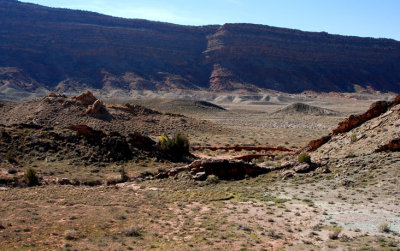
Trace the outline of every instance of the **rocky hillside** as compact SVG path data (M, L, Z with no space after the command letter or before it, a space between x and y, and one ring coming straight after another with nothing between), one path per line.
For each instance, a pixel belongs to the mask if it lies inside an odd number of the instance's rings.
M314 159L340 158L370 155L377 152L396 151L400 151L400 136L399 132L400 122L400 95L391 102L379 101L371 105L370 109L364 113L359 115L353 115L339 124L337 128L332 131L329 135L317 140L311 141L307 147Z
M0 124L7 126L22 124L27 124L42 127L50 127L58 129L63 129L78 125L86 125L96 130L103 131L107 133L117 133L125 135L132 133L137 132L157 138L164 133L170 134L181 132L194 135L203 132L219 132L226 131L222 127L212 123L198 120L181 115L166 113L161 113L157 111L149 109L140 105L127 104L123 105L115 105L107 104L96 98L91 92L87 92L80 95L70 98L64 95L59 95L52 93L44 97L31 100L19 103L7 103L0 107Z
M220 91L244 89L253 90L264 88L288 92L300 92L304 90L327 91L353 91L356 84L364 88L368 86L377 90L400 92L400 42L394 40L365 38L332 35L325 33L315 33L250 24L230 24L198 27L177 25L143 20L115 18L90 12L51 8L10 0L0 0L0 91L3 96L11 95L16 90L32 92L43 87L60 92L78 91L89 87L111 91L117 89L127 92L131 90L145 90L208 89Z

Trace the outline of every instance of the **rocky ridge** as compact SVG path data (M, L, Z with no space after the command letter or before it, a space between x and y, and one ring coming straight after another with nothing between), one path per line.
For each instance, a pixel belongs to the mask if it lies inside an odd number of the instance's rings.
M400 127L400 96L397 96L393 101L389 102L383 101L379 101L372 104L369 110L362 114L358 115L353 115L344 121L340 123L336 129L328 135L319 139L311 141L305 149L309 151L313 159L335 158L333 159L366 155L369 155L375 152L390 151L400 151L398 127Z

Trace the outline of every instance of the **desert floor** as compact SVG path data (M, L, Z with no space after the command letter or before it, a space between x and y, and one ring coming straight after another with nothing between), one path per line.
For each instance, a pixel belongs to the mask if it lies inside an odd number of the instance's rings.
M356 156L333 160L329 173L315 172L296 176L290 179L282 179L282 172L274 172L254 178L227 181L212 177L204 181L195 181L189 177L170 178L162 180L142 179L114 185L82 186L60 185L44 185L32 188L0 187L0 250L324 250L398 250L400 238L400 153L383 153L360 158ZM301 150L310 140L326 135L341 121L350 114L364 112L373 101L342 98L319 99L309 104L341 112L336 116L285 115L273 112L283 108L287 104L220 103L227 111L202 111L164 107L165 111L173 110L187 116L219 124L228 129L217 133L195 133L189 136L192 145L211 146L231 146L238 145L283 147ZM43 177L90 179L112 179L119 176L120 163L104 166L78 166L65 162L47 162L39 160L32 163ZM161 168L166 169L185 164L168 162L160 163L150 158L124 165L129 177L145 172L156 172ZM192 152L198 157L230 157L249 153L205 150ZM287 153L276 153L275 159L259 158L256 163L274 166L295 156ZM151 107L152 101L145 101ZM155 139L160 135L150 135Z

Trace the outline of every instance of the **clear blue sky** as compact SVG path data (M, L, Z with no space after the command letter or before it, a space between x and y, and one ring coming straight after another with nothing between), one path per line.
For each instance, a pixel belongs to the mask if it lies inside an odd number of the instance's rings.
M280 27L300 29L306 31L324 31L335 34L350 35L369 37L378 37L392 38L400 41L400 0L26 0L22 2L30 2L53 7L60 7L93 11L110 15L129 18L139 18L158 21L162 21L179 24L196 25L234 23L250 23L263 24Z

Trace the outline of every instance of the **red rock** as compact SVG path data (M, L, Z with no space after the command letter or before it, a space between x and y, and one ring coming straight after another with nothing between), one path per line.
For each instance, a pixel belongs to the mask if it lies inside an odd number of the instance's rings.
M378 147L375 151L375 152L390 151L399 151L400 149L400 138L395 138L390 140L386 143Z
M84 93L72 98L72 99L81 104L87 106L91 105L97 101L97 99L90 91L86 91L88 92Z
M340 133L344 133L349 131L356 127L373 118L377 117L388 110L389 106L390 103L389 103L385 101L378 101L374 103L373 103L369 109L368 111L363 114L359 115L351 115L349 118L342 122L340 122L337 128L333 130L333 135L336 135Z
M308 145L305 150L308 151L313 151L317 149L324 144L328 142L331 138L331 136L329 135L327 136L325 136L319 139L310 141Z
M95 130L90 127L86 125L72 125L67 128L70 129L78 132L78 133L87 137L97 137L101 138L105 136L105 135L103 132Z

